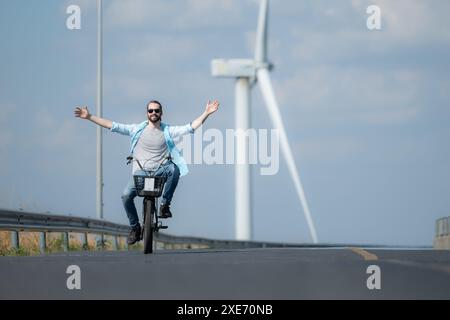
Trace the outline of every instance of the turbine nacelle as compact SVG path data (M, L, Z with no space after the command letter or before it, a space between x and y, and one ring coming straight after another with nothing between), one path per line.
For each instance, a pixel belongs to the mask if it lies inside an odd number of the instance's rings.
M270 63L259 63L254 60L248 59L214 59L211 63L211 72L214 77L219 77L238 78L243 77L252 78L256 78L256 76L258 69L266 69L271 70L274 66Z

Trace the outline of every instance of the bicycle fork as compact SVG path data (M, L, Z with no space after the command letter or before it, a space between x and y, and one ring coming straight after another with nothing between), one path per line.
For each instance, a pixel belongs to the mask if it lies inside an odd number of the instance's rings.
M169 226L164 226L160 220L159 222L158 203L158 198L149 197L148 198L144 198L144 210L143 225L145 225L145 220L148 218L153 218L151 217L147 217L147 212L149 212L149 214L153 216L154 222L152 225L153 227L153 232L158 232L160 228L161 229L167 229L168 227ZM150 205L150 211L146 210L146 206Z

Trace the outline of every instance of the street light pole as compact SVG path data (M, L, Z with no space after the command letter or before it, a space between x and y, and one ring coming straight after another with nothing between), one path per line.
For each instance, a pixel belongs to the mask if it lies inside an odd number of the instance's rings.
M97 219L103 219L103 179L102 156L102 128L99 126L97 126L96 165L96 203ZM98 18L97 41L97 116L102 118L102 48L102 0L97 0L98 8ZM100 237L101 245L103 245L103 236Z

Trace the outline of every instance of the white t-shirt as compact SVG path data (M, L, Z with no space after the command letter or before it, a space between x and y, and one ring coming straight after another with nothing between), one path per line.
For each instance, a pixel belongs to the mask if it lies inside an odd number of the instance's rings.
M163 130L147 126L142 133L136 145L133 156L134 156L132 172L134 172L141 169L137 161L138 160L142 167L146 170L153 170L166 161L169 155L169 151L166 143Z

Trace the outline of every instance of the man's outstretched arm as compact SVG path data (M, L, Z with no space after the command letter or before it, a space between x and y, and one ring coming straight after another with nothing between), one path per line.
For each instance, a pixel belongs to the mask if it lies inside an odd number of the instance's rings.
M108 129L112 129L112 121L95 116L90 114L88 109L85 105L85 107L76 107L74 112L75 116L76 117L80 117L78 118L89 120L96 124Z
M205 111L196 119L191 123L192 128L195 130L200 127L209 116L210 115L218 110L219 106L219 102L216 100L215 100L212 102L211 103L208 99L207 105L206 103Z

